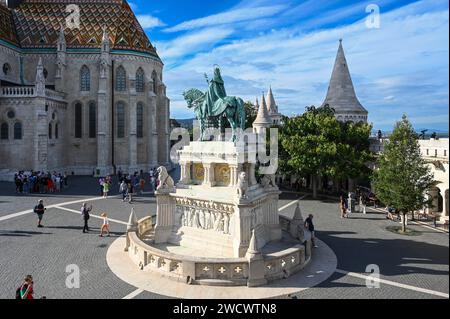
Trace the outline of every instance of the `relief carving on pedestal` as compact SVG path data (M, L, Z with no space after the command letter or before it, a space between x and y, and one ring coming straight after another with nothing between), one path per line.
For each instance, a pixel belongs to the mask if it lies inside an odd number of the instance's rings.
M231 179L231 175L229 166L226 164L217 164L215 167L215 178L217 185L222 186L228 186L230 183Z
M192 206L177 206L177 214L179 214L179 226L205 230L208 231L215 231L224 234L231 234L233 213L233 207L222 204L203 202L199 201L185 200L178 199L176 204L185 205L194 205ZM219 212L215 209L221 210Z

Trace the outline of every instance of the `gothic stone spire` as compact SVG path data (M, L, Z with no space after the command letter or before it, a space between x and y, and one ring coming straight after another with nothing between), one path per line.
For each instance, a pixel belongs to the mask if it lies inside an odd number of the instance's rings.
M342 44L342 39L340 43L328 91L326 99L323 105L328 105L336 111L336 116L343 119L347 116L365 116L367 122L367 118L368 112L361 104L357 98L352 80Z

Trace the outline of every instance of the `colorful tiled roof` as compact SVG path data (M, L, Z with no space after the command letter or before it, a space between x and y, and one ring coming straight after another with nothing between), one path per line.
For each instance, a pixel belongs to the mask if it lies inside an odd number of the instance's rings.
M7 7L2 4L0 4L0 39L16 46L19 45L14 24L13 22L13 18L11 12Z
M20 47L30 49L55 48L56 46L61 25L65 25L65 34L67 47L76 49L95 48L100 48L104 25L108 29L112 49L130 50L148 53L157 57L156 51L138 21L127 2L123 0L24 0L16 9L12 9L12 15ZM67 28L66 18L72 13L66 12L67 6L73 4L79 6L80 12L80 28Z

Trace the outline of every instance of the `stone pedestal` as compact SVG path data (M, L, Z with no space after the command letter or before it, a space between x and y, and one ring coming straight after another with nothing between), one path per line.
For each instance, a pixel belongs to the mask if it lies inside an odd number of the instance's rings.
M175 224L175 204L174 199L170 196L172 191L156 191L157 203L157 218L155 230L155 239L154 237L155 244L167 243L172 232L172 230Z
M244 157L243 151L233 143L227 142L193 142L180 151L181 179L176 191L169 193L157 193L158 211L155 239L155 243L172 243L190 248L212 250L226 258L232 257L241 258L245 256L249 247L251 236L254 231L260 249L270 242L280 240L282 236L279 222L278 205L279 191L277 187L263 186L257 183L255 175L255 164L248 161L254 154L250 154L246 148ZM241 194L237 190L243 187Z

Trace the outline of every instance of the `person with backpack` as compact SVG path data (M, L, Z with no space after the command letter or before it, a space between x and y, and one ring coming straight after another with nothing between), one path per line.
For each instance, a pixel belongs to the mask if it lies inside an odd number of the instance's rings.
M34 295L33 284L34 286L33 278L31 275L27 275L22 284L16 291L16 299L34 299L33 293Z
M39 200L37 205L34 208L34 213L36 213L38 217L38 228L43 228L42 221L44 214L46 210L45 206L44 208L43 200Z
M89 229L88 222L90 218L90 213L92 210L92 206L91 206L88 208L86 203L83 203L81 210L81 214L84 222L83 231L83 233L89 232Z

